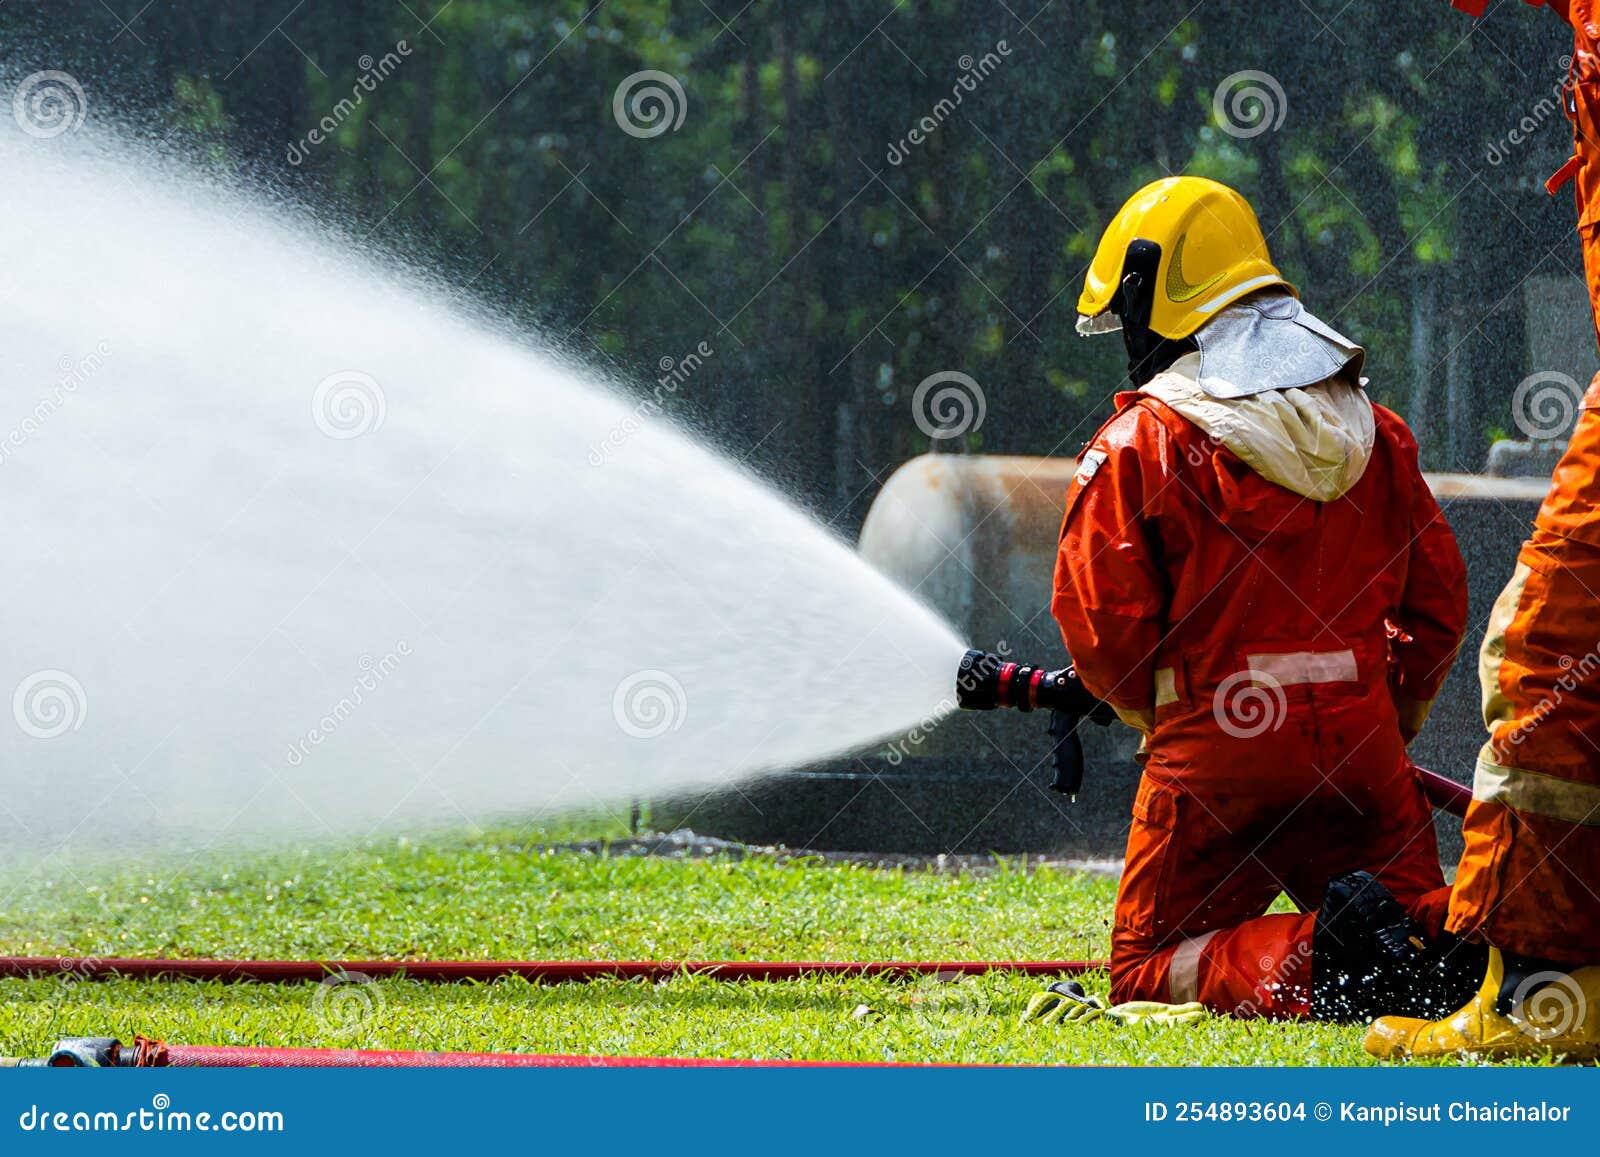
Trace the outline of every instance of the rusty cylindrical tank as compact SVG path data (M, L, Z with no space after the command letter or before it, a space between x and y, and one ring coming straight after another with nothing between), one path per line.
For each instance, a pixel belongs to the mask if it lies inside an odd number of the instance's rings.
M1132 733L1119 725L1081 728L1088 760L1088 778L1076 804L1050 793L1044 717L994 712L956 714L924 733L825 767L788 772L698 805L688 822L699 831L756 842L858 850L946 852L1037 851L1096 857L1120 857L1137 772ZM1075 459L933 454L909 460L888 479L863 524L858 547L864 558L939 609L973 647L1007 652L1017 660L1057 667L1066 661L1064 645L1048 610L1059 529ZM1507 578L1547 484L1544 480L1441 473L1427 476L1467 558L1473 624L1481 624ZM1480 638L1470 635L1415 752L1418 762L1464 781L1482 738L1474 657ZM1459 846L1454 829L1444 826L1446 850ZM658 809L657 822L672 823L676 812Z

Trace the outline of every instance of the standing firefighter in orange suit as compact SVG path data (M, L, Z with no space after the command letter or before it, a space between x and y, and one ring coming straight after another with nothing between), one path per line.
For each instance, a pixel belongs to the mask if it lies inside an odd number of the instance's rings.
M1479 756L1448 927L1493 947L1481 988L1455 1015L1435 1021L1386 1016L1370 1028L1365 1047L1377 1057L1447 1055L1466 1052L1490 1058L1555 1053L1578 1059L1600 1058L1600 382L1589 386L1575 430L1510 581L1495 605L1479 658L1488 740ZM1583 256L1593 303L1600 310L1600 17L1595 0L1552 0L1548 5L1573 26L1576 38L1567 108L1576 125L1576 154L1551 182L1551 191L1575 177Z
M1415 442L1401 419L1367 399L1360 376L1364 351L1309 313L1273 265L1254 212L1237 192L1210 180L1179 176L1143 188L1120 211L1102 238L1079 303L1081 333L1122 330L1134 386L1081 456L1061 533L1053 609L1083 685L1144 734L1144 762L1114 917L1111 1000L1196 1001L1231 1014L1354 1019L1399 1007L1435 1011L1465 998L1481 975L1483 959L1441 934L1447 896L1429 807L1405 753L1457 652L1466 619L1465 570L1454 539L1419 471ZM1289 894L1299 914L1265 914L1280 891Z

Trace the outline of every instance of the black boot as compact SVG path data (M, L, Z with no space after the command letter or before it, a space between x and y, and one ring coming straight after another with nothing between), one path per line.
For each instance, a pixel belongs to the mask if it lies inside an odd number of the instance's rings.
M1367 1020L1386 1014L1433 1018L1445 1016L1469 1000L1478 987L1486 967L1486 949L1446 934L1430 939L1373 874L1357 870L1330 881L1313 930L1312 1016L1318 1020L1341 1021Z
M1496 1001L1496 1010L1501 1016L1511 1018L1524 1018L1524 1009L1518 1006L1532 999L1539 990L1561 979L1566 979L1573 970L1571 965L1502 950L1503 977Z

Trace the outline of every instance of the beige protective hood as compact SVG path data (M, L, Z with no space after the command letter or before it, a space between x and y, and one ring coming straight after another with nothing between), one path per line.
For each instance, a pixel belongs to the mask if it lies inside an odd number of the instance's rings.
M1157 398L1199 427L1266 479L1303 496L1323 503L1341 497L1360 480L1370 459L1375 439L1375 421L1371 403L1362 388L1338 376L1305 388L1278 389L1230 398L1213 397L1199 386L1200 354L1187 354L1153 379L1140 391Z

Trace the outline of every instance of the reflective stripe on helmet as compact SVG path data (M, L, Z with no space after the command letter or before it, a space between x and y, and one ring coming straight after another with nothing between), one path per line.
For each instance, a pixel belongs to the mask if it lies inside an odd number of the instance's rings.
M1246 293L1265 286L1283 284L1282 278L1271 275L1263 275L1248 280L1224 292L1193 308L1196 313L1210 315Z

